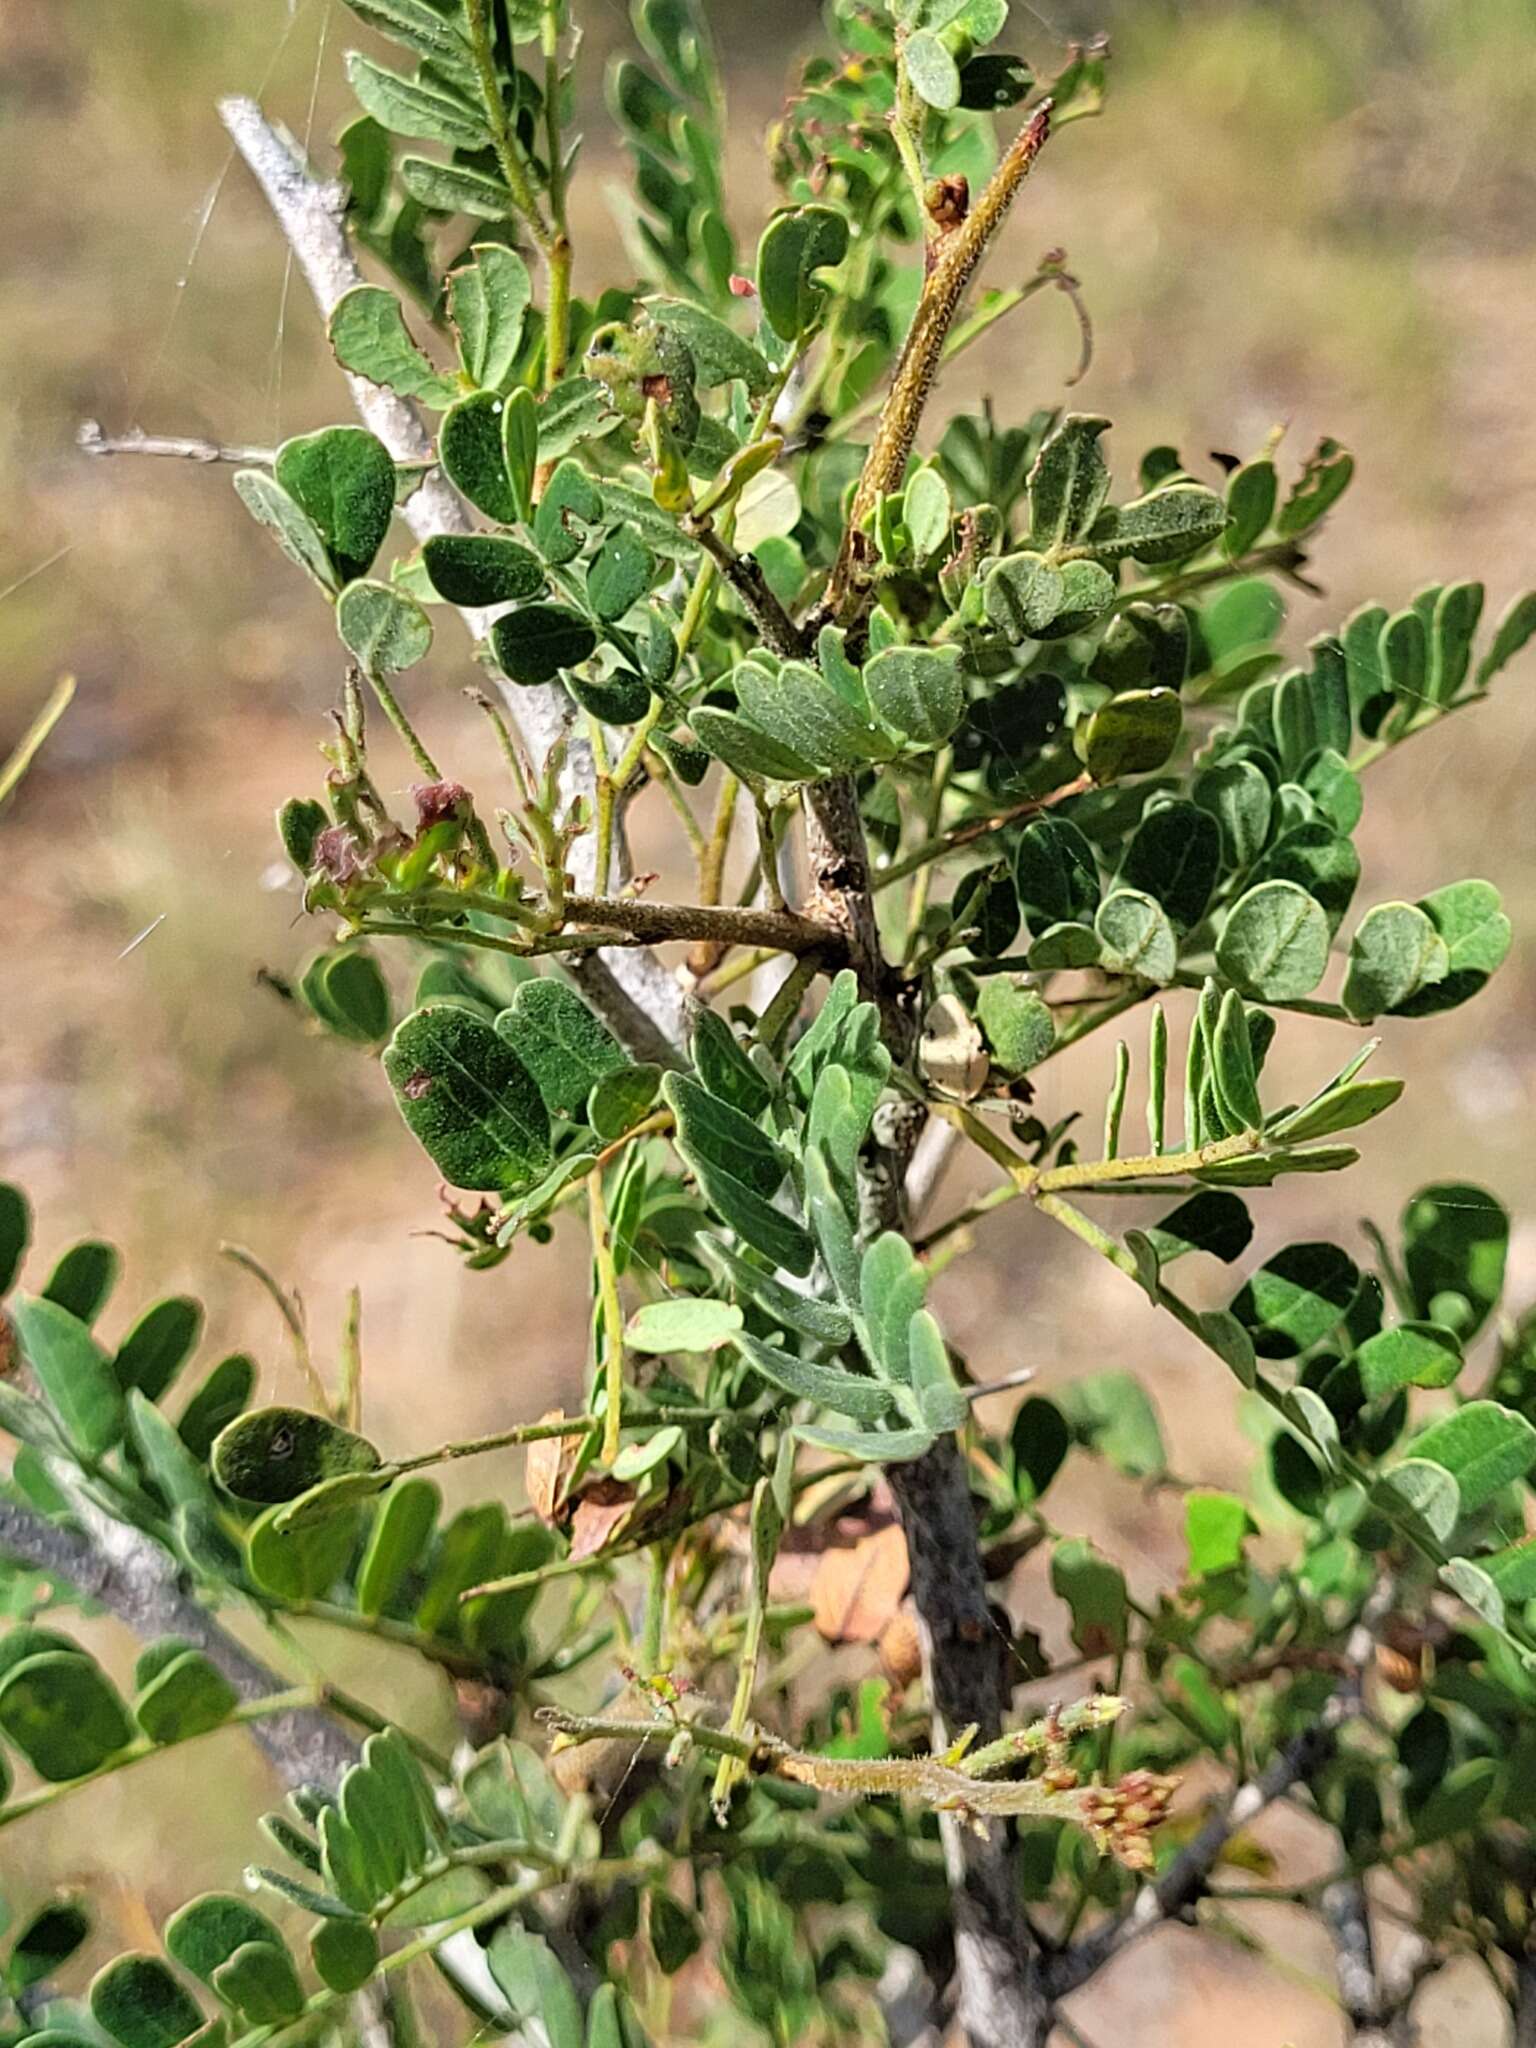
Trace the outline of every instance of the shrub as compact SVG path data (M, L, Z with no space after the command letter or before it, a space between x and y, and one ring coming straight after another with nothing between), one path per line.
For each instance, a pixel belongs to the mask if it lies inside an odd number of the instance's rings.
M90 1924L73 1901L25 1922L5 1965L7 2039L262 2043L316 2036L365 2007L409 2033L405 1965L430 1956L474 2017L502 2032L536 2016L554 2048L689 2037L664 1988L706 1955L742 2019L776 2041L872 2037L893 1948L978 2043L1043 2043L1060 2000L1157 1925L1195 1912L1262 1807L1294 1793L1331 1831L1330 1877L1293 1893L1329 1923L1351 2020L1401 2030L1418 1979L1453 1947L1480 1955L1530 2025L1536 1542L1523 1534L1536 1446L1536 1325L1499 1323L1508 1222L1494 1197L1456 1179L1421 1190L1365 1268L1333 1240L1286 1245L1202 1308L1176 1266L1245 1261L1262 1192L1286 1175L1342 1173L1402 1085L1368 1070L1378 1040L1475 997L1511 941L1496 890L1476 878L1359 909L1355 834L1370 765L1485 695L1536 628L1530 594L1483 633L1483 585L1461 580L1357 611L1287 668L1279 635L1353 461L1333 440L1291 463L1276 436L1203 478L1161 446L1116 490L1098 414L930 411L948 364L1046 290L1082 305L1060 250L1020 287L971 288L1039 153L1102 106L1106 51L1086 45L1046 84L1003 48L1004 0L841 1L770 142L781 202L750 252L720 190L725 115L707 25L692 0L642 0L608 102L631 158L628 282L577 296L568 216L575 33L560 0L349 0L394 52L347 58L361 112L340 138L342 186L320 182L249 101L223 111L319 299L361 418L288 441L234 488L331 610L346 667L323 786L282 806L280 840L333 936L302 975L301 1004L379 1064L468 1265L526 1286L554 1230L591 1233L591 1369L578 1413L516 1416L489 1438L390 1456L363 1433L355 1352L308 1408L252 1408L253 1364L227 1357L172 1403L201 1334L195 1301L155 1302L114 1345L95 1328L118 1275L110 1246L77 1244L10 1306L0 1423L18 1445L0 1509L12 1626L0 1643L0 1733L40 1782L0 1796L0 1827L165 1747L247 1722L288 1784L246 1891L197 1898L92 1982L85 2014L48 1988ZM999 1432L928 1302L932 1276L1005 1205L1007 1226L1108 1264L1203 1351L1261 1446L1245 1497L1174 1477L1150 1391L1120 1366L1025 1400ZM275 1676L215 1619L223 1607L271 1622L306 1613L405 1645L474 1692L479 1745L449 1760L335 1687ZM1183 1586L1147 1608L1094 1540L1055 1528L1047 1494L1069 1458L1099 1459L1152 1486L1188 1542ZM496 767L438 764L408 680L436 637L469 627ZM1070 1045L1119 1024L1109 1099L1046 1125L1031 1077ZM523 1443L530 1516L494 1500L444 1519L433 1465ZM991 1589L1041 1543L1075 1657L1014 1632ZM55 1619L72 1598L100 1601L145 1638L130 1702ZM1277 1101L1267 1055L1296 1012L1341 1036L1302 1102ZM628 847L670 804L697 868L687 901L658 901ZM1409 1894L1417 1945L1392 1971L1375 1964L1366 1882L1389 1864ZM934 1217L937 1173L958 1140L992 1169L989 1191ZM374 768L371 712L391 725L419 775L403 818ZM799 1682L816 1642L877 1645L882 1676ZM24 1198L0 1200L0 1289L11 1290L31 1237ZM1196 1827L1158 1834L1180 1776L1220 1766ZM1018 1684L1070 1681L1042 1719L1014 1715ZM787 1559L819 1552L808 1603L785 1596ZM749 873L735 871L735 813L757 826ZM270 1283L308 1362L300 1312Z

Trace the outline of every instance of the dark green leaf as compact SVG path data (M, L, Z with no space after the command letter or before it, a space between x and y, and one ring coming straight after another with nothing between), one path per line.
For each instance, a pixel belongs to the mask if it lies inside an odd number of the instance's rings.
M378 438L358 427L335 427L285 442L276 454L274 481L291 497L320 535L337 582L343 585L366 575L388 531L394 508L396 476L393 460Z
M294 1964L285 1946L264 1939L241 1946L215 1974L214 1987L219 1997L238 2010L252 2025L259 2027L280 2026L299 2017L304 2010L304 1993Z
M658 1966L665 1975L672 1976L701 1948L703 1937L697 1917L658 1886L647 1892L647 1923L651 1947Z
M138 1388L149 1401L156 1401L168 1389L194 1350L202 1328L203 1314L200 1303L189 1297L171 1297L152 1306L136 1322L118 1348L112 1366L122 1389Z
M540 977L523 983L516 991L512 1005L497 1018L495 1029L532 1076L550 1113L574 1120L581 1118L589 1093L602 1079L628 1066L627 1055L607 1028L570 986L551 977Z
M1397 1079L1384 1078L1351 1082L1329 1090L1272 1126L1271 1136L1290 1145L1353 1128L1377 1116L1401 1096L1404 1084Z
M384 1056L384 1067L404 1119L446 1178L456 1186L492 1191L514 1191L532 1184L548 1171L552 1161L548 1110L531 1073L497 1031L474 1014L454 1004L436 1003L419 1010L400 1024Z
M378 1451L367 1440L323 1416L288 1406L271 1406L240 1416L221 1433L213 1448L211 1463L215 1478L236 1499L262 1503L288 1503L324 1481L348 1475L375 1471L381 1463Z
M1133 557L1142 564L1157 565L1180 561L1205 549L1223 534L1228 516L1220 498L1203 486L1192 482L1179 482L1157 489L1114 510L1106 533L1095 532L1085 544L1099 561Z
M0 1682L0 1732L23 1754L39 1776L51 1782L67 1781L97 1769L105 1760L133 1740L135 1731L127 1710L115 1688L93 1660L72 1649L68 1652L44 1651L13 1664Z
M738 1042L728 1023L716 1012L703 1008L695 1020L689 1048L699 1078L708 1092L729 1103L750 1118L757 1119L773 1098L773 1089Z
M825 770L852 768L890 757L894 750L888 737L808 663L786 662L775 673L750 660L739 665L731 675L740 710L751 723L791 753Z
M246 1354L231 1354L214 1367L187 1405L178 1424L178 1433L192 1455L200 1460L205 1459L220 1431L242 1411L254 1387L256 1376L255 1364Z
M1275 523L1276 532L1283 538L1294 538L1316 526L1348 485L1353 473L1353 457L1334 440L1324 437L1308 460L1301 475L1281 508Z
M1285 880L1297 883L1324 909L1331 934L1336 931L1353 897L1360 875L1360 861L1351 841L1320 819L1298 824L1283 834L1265 856L1256 873L1256 881Z
M509 537L485 534L443 535L430 537L422 552L427 576L436 592L450 603L469 608L484 608L531 597L544 586L544 567L532 552Z
M1202 918L1221 868L1221 829L1217 819L1206 810L1187 802L1160 803L1146 813L1127 849L1119 880L1126 886L1157 899L1178 931L1190 931Z
M1265 532L1273 515L1278 493L1277 474L1273 461L1266 455L1244 464L1229 477L1226 489L1227 531L1223 543L1228 557L1234 559L1248 552Z
M800 1225L771 1204L787 1173L787 1163L769 1138L746 1115L714 1097L687 1076L673 1073L664 1076L662 1092L677 1121L677 1149L721 1219L750 1245L798 1276L809 1271L813 1255L811 1242Z
M57 1262L42 1291L42 1300L55 1304L86 1325L92 1323L106 1302L120 1275L121 1259L115 1247L103 1241L85 1240L70 1248Z
M1099 878L1091 845L1079 829L1063 818L1043 817L1032 821L1021 833L1015 855L1014 880L1022 912L1032 931L1039 936L1047 927L1059 923L1084 924L1093 917L1100 900Z
M134 1713L145 1734L159 1744L173 1744L221 1725L237 1705L239 1696L221 1672L198 1650L188 1650L163 1670L135 1701Z
M516 523L522 511L507 469L503 439L503 418L507 401L493 392L482 391L453 406L443 419L439 435L439 457L449 478L471 503L499 525Z
M92 1923L87 1913L71 1899L61 1898L44 1907L23 1924L16 1937L3 1973L12 1995L24 1992L52 1977L89 1937ZM29 2032L27 2042L35 2043L41 2036Z
M90 2008L95 2021L123 2048L173 2048L203 2025L203 2016L194 2001L163 1962L151 1955L129 1954L118 1958L99 1973L90 1986Z
M604 501L584 469L571 459L559 463L544 490L534 520L534 536L545 560L558 567L579 556L589 529L595 528L604 518Z
M626 523L619 526L607 535L587 568L586 589L588 601L597 617L606 623L621 619L651 588L656 572L656 562L635 528Z
M739 775L781 782L814 781L820 772L816 763L766 734L740 716L708 705L692 711L690 721L697 740L716 758Z
M21 1190L8 1183L0 1183L0 1299L8 1294L18 1275L31 1239L31 1215L29 1205Z
M321 1921L310 1933L310 1954L317 1974L329 1990L344 1994L357 1990L372 1976L378 1965L380 1951L377 1937L366 1923L332 1919Z
M1051 1400L1032 1395L1023 1402L1014 1418L1008 1441L1015 1494L1021 1506L1030 1507L1042 1497L1064 1461L1071 1442L1068 1426L1059 1408Z
M1205 1251L1228 1264L1241 1255L1251 1240L1254 1226L1245 1204L1236 1195L1210 1189L1189 1197L1146 1233L1163 1266L1191 1251Z
M172 1960L211 1988L214 1974L241 1946L254 1942L278 1946L282 1939L273 1923L244 1900L227 1894L209 1893L194 1899L171 1916L163 1930L164 1945Z
M1177 692L1166 689L1128 691L1104 704L1087 719L1076 737L1077 752L1096 782L1107 785L1127 775L1151 772L1165 763L1177 747L1183 724L1182 707Z
M1214 816L1221 830L1225 866L1240 872L1253 865L1268 837L1273 805L1273 792L1262 771L1246 760L1206 769L1195 781L1192 793L1195 805Z
M1499 1301L1503 1290L1510 1226L1507 1212L1491 1193L1468 1183L1441 1183L1422 1188L1407 1202L1402 1219L1403 1271L1418 1315L1453 1331L1465 1344L1480 1330Z
M662 1069L655 1064L625 1065L607 1075L592 1088L587 1099L586 1118L598 1139L605 1144L631 1130L650 1113L658 1096Z
M1098 438L1110 424L1103 416L1068 413L1045 440L1029 477L1031 524L1028 546L1041 552L1083 540L1103 507L1110 479Z
M512 682L533 687L555 681L564 669L575 667L590 657L597 645L597 635L588 621L575 611L559 604L539 603L525 605L497 620L492 629L492 643L498 663Z

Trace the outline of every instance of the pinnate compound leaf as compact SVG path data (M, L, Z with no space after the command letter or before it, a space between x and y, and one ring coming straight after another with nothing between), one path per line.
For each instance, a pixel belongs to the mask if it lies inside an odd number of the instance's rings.
M318 531L337 584L343 585L366 575L388 531L394 508L396 480L395 464L381 442L364 428L341 426L289 440L277 452L273 474L276 481Z
M369 381L415 399L435 410L445 410L460 395L453 381L441 374L410 336L399 300L384 288L364 284L345 292L331 313L328 332L332 350L342 367Z
M133 1953L121 1956L101 1971L91 1984L89 1997L91 2012L98 2025L123 2048L175 2048L203 2025L203 2016L196 2003L167 1966L157 1956Z
M1327 919L1322 907L1298 884L1277 880L1257 885L1245 893L1232 908L1217 945L1216 960L1223 975L1244 994L1261 1001L1293 1000L1310 992L1322 978L1327 966L1329 939Z
M447 1180L456 1186L486 1191L515 1192L541 1179L553 1163L548 1110L533 1075L503 1036L481 1018L458 1005L439 1002L422 1007L400 1023L384 1055L384 1067L405 1121Z
M339 638L367 674L386 677L410 668L425 658L432 644L432 626L426 613L416 601L388 584L379 581L361 580L350 583L337 597L336 620Z

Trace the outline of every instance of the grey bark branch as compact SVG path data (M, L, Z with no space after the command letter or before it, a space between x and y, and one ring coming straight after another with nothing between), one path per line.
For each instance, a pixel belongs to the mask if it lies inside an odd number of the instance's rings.
M0 1499L0 1552L30 1567L63 1578L82 1595L99 1603L144 1643L175 1635L203 1651L245 1701L283 1692L288 1683L247 1652L183 1586L174 1560L143 1533L77 1503L77 1512L89 1518L88 1534L57 1525L19 1504ZM323 1711L303 1709L250 1723L250 1731L290 1788L309 1783L333 1791L342 1771L358 1756L357 1748L339 1724Z
M918 1611L936 1750L974 1724L983 1744L1001 1733L1011 1694L1006 1650L993 1619L964 1459L953 1437L945 1435L921 1458L887 1468L907 1541L914 1603ZM1052 2020L1040 1955L1023 1915L1010 1839L1003 1825L978 1835L949 1815L939 1816L954 1911L959 2020L973 2048L1043 2048ZM909 1051L914 1025L880 953L864 833L854 786L842 778L813 785L806 792L807 859L812 883L808 913L841 931L864 995L879 1006L886 1043L899 1060ZM866 1159L862 1193L867 1231L905 1227L905 1187L921 1132L922 1112L904 1103L877 1118L877 1137Z
M251 99L237 96L219 102L220 117L262 191L325 320L345 293L364 281L345 231L345 187L314 176L299 145ZM676 978L647 952L588 955L567 969L589 1001L644 1059L656 1058L664 1044L678 1045L686 1035L686 999ZM553 686L506 689L507 710L527 750L539 763L562 738L568 746L561 791L567 803L593 794L595 775L590 747L571 727L571 707L563 689ZM400 463L433 464L436 450L415 406L392 391L348 372L347 380L358 415ZM418 539L473 530L465 506L445 476L431 467L403 507L403 516ZM577 887L602 886L592 871L594 849L590 836L574 848ZM466 621L477 639L485 634L485 615L465 612Z

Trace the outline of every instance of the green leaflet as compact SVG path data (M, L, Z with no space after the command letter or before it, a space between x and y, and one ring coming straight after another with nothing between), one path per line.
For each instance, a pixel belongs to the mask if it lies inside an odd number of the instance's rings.
M521 256L498 243L476 244L469 253L470 260L450 273L447 282L448 311L459 341L460 359L465 376L483 391L506 392L518 360L526 314L532 298L531 280Z
M277 452L272 480L300 510L319 535L335 583L343 585L366 575L387 533L393 515L396 477L394 462L378 438L358 427L334 427L284 442Z
M730 1339L744 1362L769 1383L795 1399L809 1400L859 1422L872 1424L888 1419L894 1410L891 1390L875 1381L861 1377L842 1368L817 1364L763 1343L739 1330Z
M582 1121L588 1096L598 1083L629 1066L628 1058L612 1034L569 985L544 976L523 983L515 993L511 1007L499 1014L494 1028L532 1076L550 1114Z
M48 1402L71 1444L88 1458L102 1455L121 1438L126 1417L123 1392L111 1362L80 1319L53 1300L20 1298L11 1310L23 1351Z
M802 1226L771 1202L786 1178L787 1162L758 1126L731 1105L712 1096L688 1076L672 1073L663 1077L662 1092L677 1121L677 1150L698 1178L705 1195L721 1220L749 1245L796 1275L808 1273L813 1257L812 1243Z
M1411 1456L1443 1467L1457 1481L1463 1513L1471 1513L1488 1502L1501 1488L1526 1475L1536 1463L1536 1428L1523 1416L1488 1400L1472 1401L1421 1432L1408 1446Z
M828 207L809 205L783 211L772 218L759 243L757 257L757 282L763 315L780 339L792 342L818 325L826 298L826 287L817 280L817 272L840 264L848 248L849 230L845 215Z
M327 329L333 352L343 368L440 411L448 408L460 394L452 380L441 374L409 335L400 303L393 293L375 285L358 285L343 295L332 311Z
M399 1025L384 1055L384 1068L405 1121L447 1179L458 1186L508 1192L527 1187L547 1173L553 1161L548 1110L533 1075L501 1034L484 1020L455 1004L438 1002L418 1010Z
M1327 918L1322 908L1300 885L1277 879L1249 889L1232 908L1217 945L1216 960L1221 971L1242 993L1260 1000L1287 1001L1308 994L1322 978L1327 965L1329 941Z

